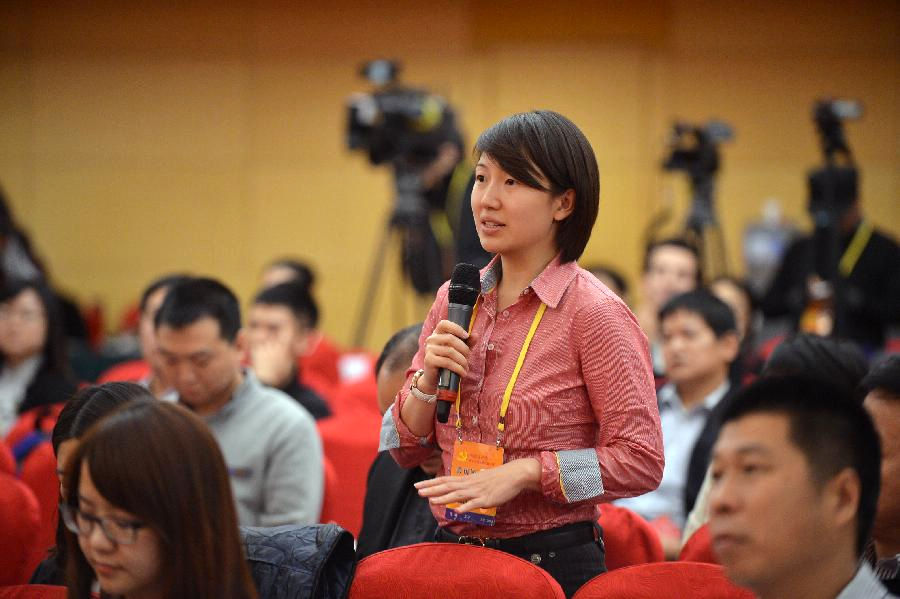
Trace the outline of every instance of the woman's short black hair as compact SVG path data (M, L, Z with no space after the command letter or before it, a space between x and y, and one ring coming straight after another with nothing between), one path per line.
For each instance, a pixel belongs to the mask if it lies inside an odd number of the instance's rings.
M474 151L476 157L486 153L507 173L525 185L558 195L569 189L575 190L574 211L558 225L555 244L561 253L561 263L570 262L580 257L588 241L599 210L599 171L592 147L580 129L567 118L553 111L538 110L512 115L491 126L478 137ZM542 177L549 183L549 189L539 181Z

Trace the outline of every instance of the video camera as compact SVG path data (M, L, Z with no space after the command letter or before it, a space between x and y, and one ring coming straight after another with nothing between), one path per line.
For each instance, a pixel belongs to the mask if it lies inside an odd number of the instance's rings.
M858 185L858 174L851 150L845 136L843 125L843 121L860 119L863 112L861 104L857 100L839 99L818 100L813 107L813 117L820 139L826 166L811 171L808 176L809 196L809 211L818 224L829 225L818 221L824 218L832 219L841 215L857 197ZM840 164L836 158L842 158Z
M723 142L732 140L734 136L733 127L724 121L712 120L704 125L698 125L680 122L674 124L670 133L668 145L671 149L669 156L663 162L663 169L667 171L682 171L688 173L693 189L693 198L692 207L687 220L687 228L700 234L704 227L717 224L713 204L713 181L720 164L718 147Z
M422 168L435 159L442 144L448 141L458 143L461 139L456 127L455 116L445 101L440 97L422 90L401 85L397 80L401 67L397 62L388 60L374 60L363 64L360 74L377 87L373 93L357 93L348 99L347 143L348 149L367 151L371 165L379 165L390 162L408 169Z

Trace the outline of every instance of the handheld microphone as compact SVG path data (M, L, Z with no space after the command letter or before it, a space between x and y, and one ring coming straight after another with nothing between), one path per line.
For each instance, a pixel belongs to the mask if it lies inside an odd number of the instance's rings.
M470 325L473 309L479 295L481 286L479 269L473 265L465 263L460 263L455 266L451 277L448 296L449 302L447 319L467 330ZM460 379L458 375L447 369L441 369L439 375L437 398L437 421L445 424L448 420L451 404L455 402L459 387Z

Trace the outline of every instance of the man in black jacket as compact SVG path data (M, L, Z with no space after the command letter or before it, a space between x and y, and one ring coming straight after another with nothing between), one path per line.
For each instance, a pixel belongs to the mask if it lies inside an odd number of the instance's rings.
M417 468L405 469L398 466L387 450L378 454L369 471L364 505L363 522L357 545L357 555L359 559L382 550L433 540L437 524L432 514L427 500L419 496L413 484L434 476L441 466L440 452ZM406 373L418 348L418 338L421 332L421 323L398 331L386 344L376 364L376 375L379 407L382 413L387 410L406 379Z

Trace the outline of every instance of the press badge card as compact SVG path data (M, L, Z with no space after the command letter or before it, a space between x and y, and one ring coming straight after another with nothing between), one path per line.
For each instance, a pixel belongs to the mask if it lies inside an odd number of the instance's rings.
M463 476L502 465L504 452L503 447L474 442L456 440L451 463L451 476ZM477 508L469 512L457 512L454 508L460 507L461 503L452 503L447 505L445 516L448 520L452 520L484 526L494 526L497 508Z

